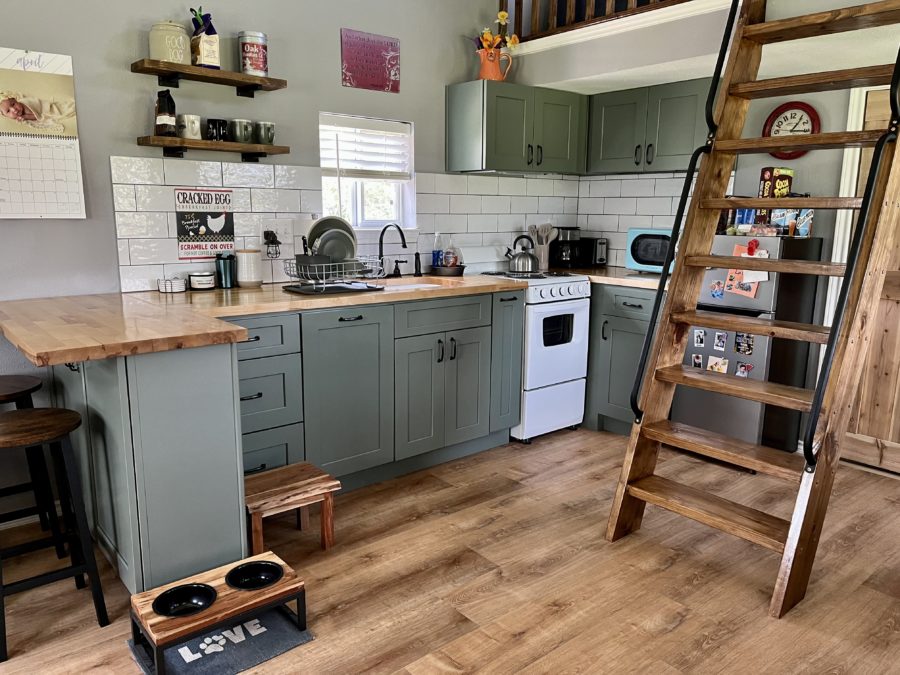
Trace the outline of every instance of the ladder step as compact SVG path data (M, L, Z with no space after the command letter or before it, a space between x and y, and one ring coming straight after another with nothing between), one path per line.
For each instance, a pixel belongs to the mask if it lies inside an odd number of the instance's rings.
M746 209L805 209L838 210L842 209L857 210L862 207L862 198L820 197L807 197L798 198L788 197L775 200L766 198L730 197L726 198L702 200L700 204L701 208L711 210Z
M807 261L758 258L752 258L733 256L720 256L709 255L705 256L689 256L685 258L685 265L692 267L714 268L721 269L737 269L777 273L843 277L847 267L843 264L826 263Z
M627 492L633 497L666 509L780 553L784 551L790 523L767 513L745 506L659 476L654 475L637 481L627 487Z
M675 322L691 326L705 327L749 333L756 335L822 344L827 344L830 333L829 329L824 326L777 320L757 318L720 312L704 311L697 311L674 312L672 318Z
M730 89L730 94L739 98L752 99L797 95L807 93L840 90L861 87L870 87L891 84L894 64L886 65L874 66L774 78L750 82L734 83Z
M834 132L804 135L765 137L715 141L714 149L719 152L731 154L743 154L840 149L850 147L873 147L884 133L881 129L849 132Z
M706 457L711 458L792 482L800 483L806 465L802 455L782 451L765 446L753 444L717 433L677 422L664 420L642 426L642 433L647 438Z
M876 2L762 23L754 24L746 27L743 34L745 39L758 43L765 44L802 39L894 24L900 22L900 0L885 0Z
M811 408L814 391L782 384L711 372L688 366L678 365L657 369L655 376L657 380L686 386L803 412L808 412Z

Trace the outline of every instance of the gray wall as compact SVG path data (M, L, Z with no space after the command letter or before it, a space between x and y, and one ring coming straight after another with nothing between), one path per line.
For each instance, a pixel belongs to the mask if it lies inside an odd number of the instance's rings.
M213 4L216 28L226 37L243 30L264 30L270 38L270 73L288 80L289 89L246 99L236 97L232 89L190 82L173 91L179 111L268 120L277 123L277 142L292 146L292 154L279 161L291 164L318 165L317 117L320 110L409 120L415 123L416 169L442 172L444 164L444 85L476 76L477 68L472 42L463 37L489 24L497 9L497 0L316 0L264 2L221 0ZM150 132L157 83L153 77L129 73L130 62L148 55L147 32L153 22L171 17L189 23L188 4L166 0L151 3L134 0L113 3L97 0L47 0L39 11L27 3L4 3L2 46L72 55L74 64L87 219L70 221L0 220L0 300L70 294L118 292L118 267L109 166L109 155L160 156L160 151L136 147L135 138ZM341 26L391 36L401 40L401 92L395 95L341 87L339 30ZM31 367L0 337L0 374L31 371ZM190 153L187 158L235 161L235 156L218 153ZM19 477L0 464L0 485L15 482ZM235 41L226 40L222 55L233 55Z

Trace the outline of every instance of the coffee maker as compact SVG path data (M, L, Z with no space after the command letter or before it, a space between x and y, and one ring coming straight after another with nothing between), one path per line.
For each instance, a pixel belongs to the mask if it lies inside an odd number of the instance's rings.
M578 246L580 238L580 229L577 227L560 227L557 239L550 243L550 263L552 267L567 268L572 268L577 266L579 261Z

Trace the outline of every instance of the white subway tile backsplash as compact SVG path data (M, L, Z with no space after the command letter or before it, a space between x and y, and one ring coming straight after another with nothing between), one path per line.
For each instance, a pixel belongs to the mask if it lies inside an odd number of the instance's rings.
M141 265L171 263L178 262L178 243L176 239L165 238L167 239L129 239L129 257L132 265Z
M648 228L652 227L653 216L645 215L636 215L632 216L624 215L619 217L618 231L624 232L632 228ZM608 228L612 230L617 228Z
M469 194L486 195L497 195L499 188L498 177L492 176L467 176L467 190Z
M592 181L589 183L590 193L590 197L619 197L621 194L621 190L622 180L604 180L602 181Z
M297 190L254 188L251 191L251 198L252 210L255 212L265 212L269 213L282 212L287 212L296 213L301 211L301 191ZM321 201L321 197L319 193L319 201Z
M579 189L579 182L567 180L553 180L554 196L563 197L578 197Z
M252 210L251 192L249 188L237 188L232 190L232 207L235 212L242 211L248 212Z
M503 232L524 231L526 224L526 218L524 214L504 214L498 216L498 231Z
M511 213L525 214L537 212L539 203L537 197L528 196L524 197L518 196L511 198Z
M591 197L589 198L583 198L579 199L579 212L585 214L602 214L604 211L604 198Z
M128 240L121 239L117 242L118 246L118 264L121 266L125 266L130 265L129 246Z
M598 215L592 215L588 216L588 229L593 231L614 230L618 229L619 215L600 214Z
M454 233L467 231L467 216L463 215L437 214L435 217L434 227L435 233Z
M539 205L538 212L541 214L561 214L564 210L564 197L539 197Z
M467 194L467 177L464 175L450 174L436 174L434 191L437 193L454 194Z
M274 188L274 166L264 164L242 163L222 163L223 185L227 187L262 188Z
M606 198L604 204L604 212L617 215L633 215L637 213L637 202L636 198Z
M136 207L135 190L134 185L113 185L114 211L135 211Z
M526 196L526 179L514 177L499 177L499 194L513 196Z
M675 220L674 215L655 215L651 217L652 220L649 227L659 229L667 229L671 230Z
M218 162L185 160L181 159L168 159L164 160L164 175L166 184L176 186L192 186L215 187L222 186L222 163Z
M415 173L415 184L417 193L435 193L435 174L429 173Z
M585 198L590 196L591 183L583 179L579 184L579 198Z
M614 231L602 231L601 236L605 237L608 241L608 247L612 249L624 249L627 244L627 233Z
M235 237L257 237L261 236L261 217L259 214L247 213L237 213L233 215L234 221Z
M175 211L174 187L167 187L144 185L135 185L136 203L136 207L138 211Z
M578 214L578 209L579 199L576 197L565 197L564 200L564 214Z
M163 160L156 158L147 158L111 156L110 160L112 183L162 185L164 181Z
M446 194L422 194L417 195L416 206L418 213L433 214L444 214L449 213L449 196Z
M526 178L526 195L537 197L544 196L553 196L554 192L553 182L554 181L542 178Z
M621 182L621 197L652 197L654 194L654 189L655 181L651 179L641 179Z
M465 246L473 247L482 246L483 242L483 237L481 233L471 233L453 234L452 239L453 245L459 247L467 247Z
M144 291L157 289L157 278L164 278L164 269L163 265L133 265L120 267L120 280L121 290L125 292Z
M435 228L435 218L434 214L428 214L418 213L415 222L416 227L420 233L433 233Z
M276 165L274 168L274 185L276 188L293 189L308 189L321 190L322 186L321 177L321 171L319 167Z
M683 188L684 182L684 178L668 178L666 179L657 179L655 182L654 196L661 197L671 196L670 197L680 196Z
M455 214L474 214L481 213L482 209L482 197L475 195L455 195L450 195L450 213Z
M468 232L490 232L497 231L498 227L498 215L490 214L468 215Z
M169 236L166 212L117 212L115 215L117 236L119 239L140 238L155 238L164 239Z
M322 190L302 190L300 193L300 211L306 213L312 213L321 214L323 211L323 205Z
M639 213L643 215L660 215L672 213L672 198L668 197L663 197L657 198L638 198L636 206L636 210L630 213Z
M486 196L482 198L482 213L502 214L506 214L510 213L511 205L511 196Z
M183 262L166 264L163 266L165 278L170 278L176 276L186 279L190 273L203 272L215 272L215 263L211 261L187 261Z

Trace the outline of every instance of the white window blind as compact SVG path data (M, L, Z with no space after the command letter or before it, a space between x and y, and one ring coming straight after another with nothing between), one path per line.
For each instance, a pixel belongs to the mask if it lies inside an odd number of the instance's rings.
M320 159L323 176L328 177L398 181L409 181L412 177L412 124L386 120L320 113Z

